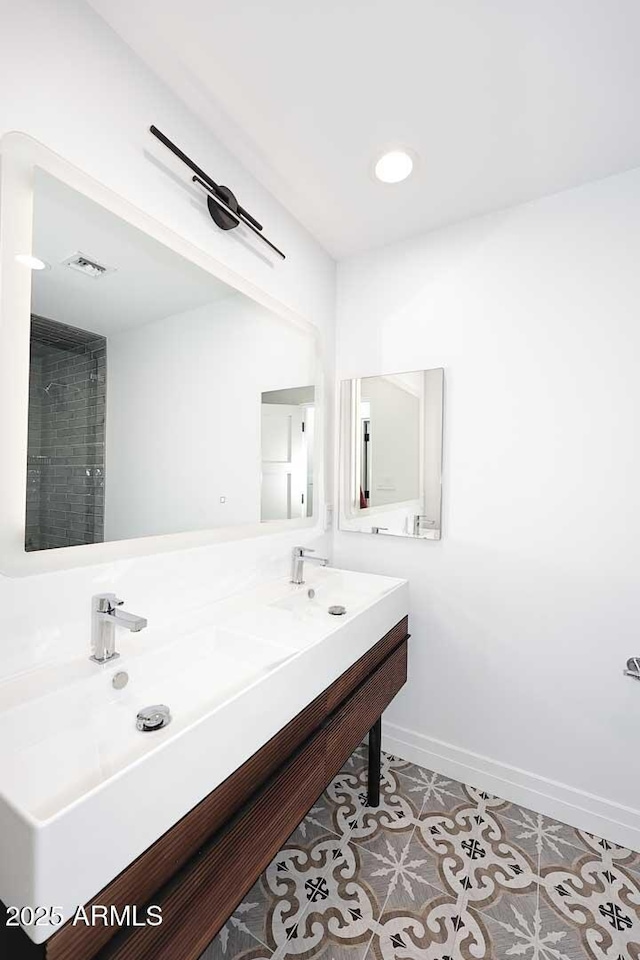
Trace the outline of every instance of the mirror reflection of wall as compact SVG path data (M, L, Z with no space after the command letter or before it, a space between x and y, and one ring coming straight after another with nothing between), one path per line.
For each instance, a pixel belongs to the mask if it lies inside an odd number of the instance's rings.
M421 445L420 434L424 389L423 372L399 375L362 378L360 391L362 466L364 488L363 499L368 507L413 500L419 498Z
M435 369L377 376L342 382L340 528L352 531L432 539L440 538L443 393L443 370Z
M47 267L32 273L31 353L25 550L29 551L259 522L265 497L261 488L262 392L297 383L314 383L317 351L312 337L52 177L38 171L35 184L33 252ZM297 487L291 485L291 503L279 518L312 515L312 459L292 475L292 485L304 476L304 501L296 506ZM303 412L305 427L313 431L313 387L289 403Z
M313 475L315 428L315 390L313 386L307 386L263 392L261 412L262 434L262 448L261 520L268 521L308 517L313 516Z

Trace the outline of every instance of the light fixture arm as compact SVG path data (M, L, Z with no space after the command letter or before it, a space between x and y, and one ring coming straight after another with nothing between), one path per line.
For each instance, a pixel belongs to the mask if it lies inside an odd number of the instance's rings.
M234 229L241 223L246 226L284 260L286 255L262 234L263 227L251 214L238 204L235 195L228 187L218 184L201 168L155 126L151 125L149 129L151 133L193 172L192 180L197 183L207 191L207 204L211 217L221 229L226 230Z

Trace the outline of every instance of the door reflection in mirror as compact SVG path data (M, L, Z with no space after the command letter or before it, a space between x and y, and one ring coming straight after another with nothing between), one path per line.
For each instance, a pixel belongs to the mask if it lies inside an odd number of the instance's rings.
M269 521L309 517L313 515L313 468L315 425L315 390L313 385L263 392L261 410L261 445L262 467L261 500L261 521Z

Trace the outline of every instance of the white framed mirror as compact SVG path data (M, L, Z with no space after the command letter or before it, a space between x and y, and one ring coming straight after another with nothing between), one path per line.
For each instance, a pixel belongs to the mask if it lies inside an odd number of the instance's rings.
M45 571L312 525L321 476L322 393L319 339L315 327L224 269L215 261L28 138L12 134L1 142L0 202L0 490L4 504L0 524L0 570L9 575Z
M444 369L436 368L346 380L341 383L340 505L339 524L340 530L438 541L441 536L441 495L444 383Z

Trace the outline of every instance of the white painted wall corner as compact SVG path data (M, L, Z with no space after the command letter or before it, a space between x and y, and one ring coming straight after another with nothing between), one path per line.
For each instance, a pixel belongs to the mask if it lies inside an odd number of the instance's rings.
M383 721L383 750L443 775L477 787L509 801L636 851L640 851L640 811L544 777L416 732L395 724Z

